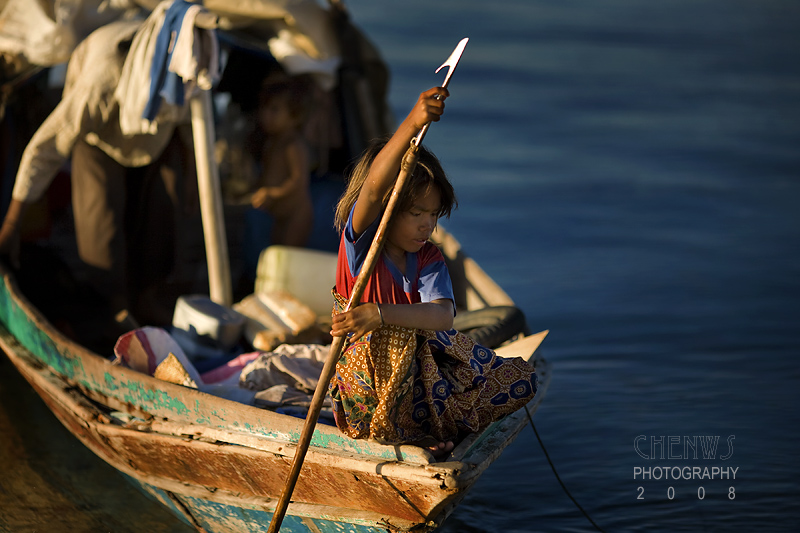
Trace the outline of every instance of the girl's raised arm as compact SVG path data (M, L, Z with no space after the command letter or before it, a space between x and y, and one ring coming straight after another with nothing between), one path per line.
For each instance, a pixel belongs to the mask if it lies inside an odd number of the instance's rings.
M398 175L402 159L414 137L426 123L438 121L444 111L444 99L450 94L445 87L434 87L420 94L416 104L387 143L375 158L355 205L353 216L353 229L358 236L381 214L383 198L393 186ZM442 99L437 99L437 94Z

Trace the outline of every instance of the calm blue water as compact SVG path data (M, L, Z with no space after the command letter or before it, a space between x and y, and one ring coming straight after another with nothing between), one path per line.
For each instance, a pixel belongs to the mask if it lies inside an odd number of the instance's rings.
M573 496L605 531L797 531L800 526L799 393L800 313L800 4L792 1L682 0L655 2L628 0L542 2L529 0L372 2L349 1L354 18L366 31L393 68L391 102L398 116L404 116L421 91L444 80L433 72L463 36L471 39L451 84L445 119L431 127L425 142L443 161L456 186L461 206L445 225L523 308L533 329L550 329L545 354L553 365L553 382L534 422L558 471ZM592 527L560 488L532 431L528 427L481 480L443 529L447 532L592 531ZM684 449L685 437L719 437L717 449L698 450ZM697 479L665 479L662 468L700 467ZM703 468L737 468L735 479L702 478ZM634 476L636 468L651 468L649 479Z

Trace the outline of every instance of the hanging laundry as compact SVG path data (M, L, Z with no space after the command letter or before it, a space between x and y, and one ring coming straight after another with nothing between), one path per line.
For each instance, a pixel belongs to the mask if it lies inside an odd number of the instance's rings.
M198 15L204 11L201 5L193 4L186 11L172 53L168 69L183 81L185 95L193 94L197 87L201 90L210 90L214 84L221 77L221 70L219 62L219 46L216 31L201 28L196 25Z
M155 7L134 38L124 65L120 81L115 94L120 103L120 125L124 134L156 133L159 121L174 119L182 113L185 101L193 95L196 90L210 88L220 75L218 41L214 30L199 29L194 24L198 13L204 9L200 6L181 0L161 2ZM174 67L170 67L176 53L178 58Z

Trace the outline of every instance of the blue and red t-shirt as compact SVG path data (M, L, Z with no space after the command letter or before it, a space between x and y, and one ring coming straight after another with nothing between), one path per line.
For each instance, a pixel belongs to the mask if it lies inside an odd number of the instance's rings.
M381 254L360 301L393 304L407 304L433 301L446 298L455 303L450 275L441 252L432 242L427 242L419 252L406 254L405 276L400 270L385 254ZM359 236L355 238L352 222L353 212L352 208L345 228L342 233L338 255L336 291L348 300L380 222L380 216Z

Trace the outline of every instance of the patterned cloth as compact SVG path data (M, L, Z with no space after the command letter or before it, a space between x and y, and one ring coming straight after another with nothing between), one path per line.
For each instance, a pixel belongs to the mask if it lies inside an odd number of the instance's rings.
M537 392L537 377L534 368L522 358L501 358L491 350L477 344L467 336L454 330L443 332L410 329L387 324L346 344L329 387L337 425L343 433L354 439L371 438L387 444L411 443L424 444L454 440L468 432L480 432L493 422L525 405ZM347 301L334 291L336 315L346 307Z

